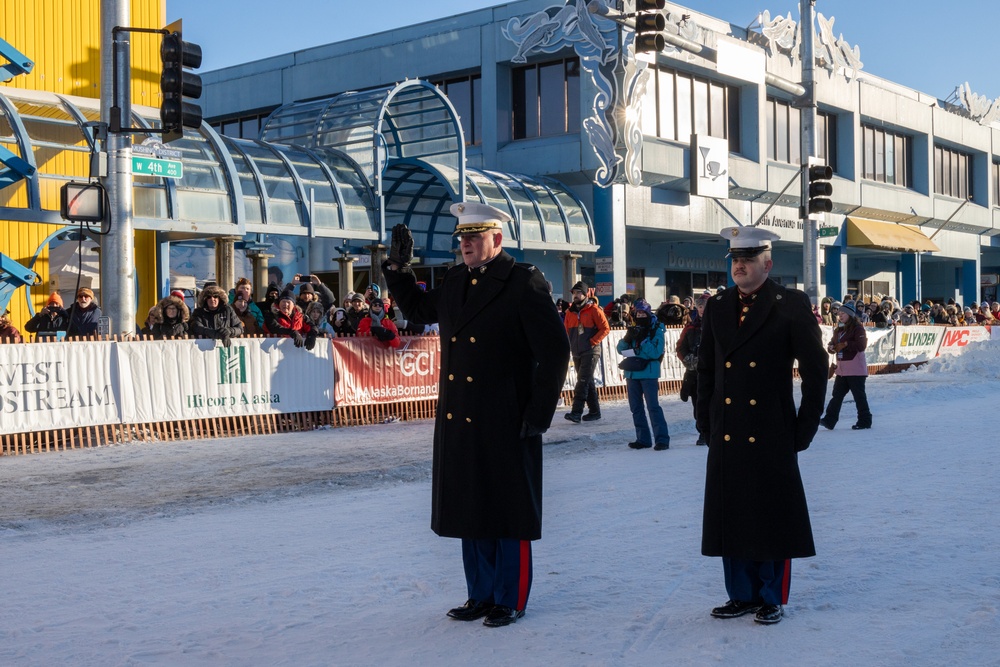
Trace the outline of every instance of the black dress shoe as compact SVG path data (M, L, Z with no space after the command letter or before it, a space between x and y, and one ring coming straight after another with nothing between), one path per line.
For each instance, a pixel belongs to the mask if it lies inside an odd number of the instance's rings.
M761 602L747 602L730 600L724 605L712 609L711 616L726 619L739 617L751 613L756 612L762 608Z
M493 602L479 601L470 598L464 605L452 609L447 612L447 616L453 619L463 621L472 621L483 617L490 613L494 606Z
M769 604L765 604L759 608L755 615L754 621L761 624L774 624L781 621L783 614L783 610L781 605Z
M656 443L653 447L655 451L660 451L664 450L669 449L669 442L666 442L662 443Z
M868 425L858 423L852 426L852 430L859 430L870 429L872 428L871 424L866 424Z
M822 418L819 422L820 425L829 430L833 430L835 426L836 425L830 422L825 418Z
M697 446L707 446L708 444L707 438L703 435L699 434L699 436L696 443Z
M581 416L579 413L569 412L564 415L565 419L578 424L581 422Z
M496 605L489 611L482 625L489 627L500 627L512 624L518 619L524 616L524 610L516 610L506 606L500 605Z
M628 443L628 447L634 449L642 449L649 448L653 445L638 442L632 442Z
M593 421L600 420L602 416L600 412L590 412L582 416L582 421L588 422Z

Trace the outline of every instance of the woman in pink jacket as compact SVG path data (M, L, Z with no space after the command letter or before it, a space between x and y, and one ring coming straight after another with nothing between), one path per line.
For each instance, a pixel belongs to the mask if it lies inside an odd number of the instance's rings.
M867 343L865 329L856 314L853 301L842 304L838 314L838 323L827 349L832 354L836 354L835 370L836 376L826 414L820 421L821 426L833 430L838 420L843 400L849 390L854 397L858 413L858 422L851 427L855 430L868 429L872 428L872 417L866 395L865 384L868 373L865 351Z

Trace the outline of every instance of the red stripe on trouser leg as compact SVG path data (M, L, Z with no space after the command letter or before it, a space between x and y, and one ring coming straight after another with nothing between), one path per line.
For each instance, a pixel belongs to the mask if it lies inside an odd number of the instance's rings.
M791 563L791 559L787 559L784 564L784 569L781 586L781 604L787 605L790 589Z
M523 539L520 543L519 571L518 590L518 597L517 610L525 610L530 584L531 562L531 542Z

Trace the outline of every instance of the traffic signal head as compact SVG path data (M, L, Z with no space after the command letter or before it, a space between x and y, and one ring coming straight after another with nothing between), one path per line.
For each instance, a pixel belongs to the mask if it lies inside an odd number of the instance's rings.
M636 0L635 31L635 53L660 52L665 48L665 41L662 32L665 28L665 19L661 11L665 5L665 0Z
M806 207L806 215L831 212L833 208L832 199L833 190L831 181L833 173L832 167L817 160L811 159L807 168L808 186L808 193Z
M202 52L199 45L183 41L181 30L181 22L177 21L166 28L168 32L164 37L160 49L162 67L160 83L162 97L160 111L160 116L163 132L163 144L183 137L183 127L199 127L202 120L202 110L198 105L185 101L184 98L199 99L202 92L202 82L200 76L186 70L186 68L199 68L202 61Z

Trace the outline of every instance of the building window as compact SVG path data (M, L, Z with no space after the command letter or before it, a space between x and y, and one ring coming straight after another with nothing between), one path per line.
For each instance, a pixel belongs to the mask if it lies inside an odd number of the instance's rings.
M992 164L992 178L993 200L993 206L1000 206L1000 163L994 162Z
M205 121L220 134L228 137L249 139L254 140L258 139L262 127L271 112L270 111L263 113L258 113L234 118L218 119L212 119Z
M767 155L770 160L797 165L801 164L801 111L784 101L769 97L766 102L766 121ZM815 122L815 155L837 171L837 130L836 115L817 110Z
M861 125L863 147L862 154L862 174L865 179L912 188L912 138L906 135L867 125Z
M961 199L969 199L973 198L972 156L938 145L934 145L935 175L934 193Z
M478 73L462 77L433 82L447 96L454 107L460 119L466 146L481 145L482 141L482 94L481 77Z
M579 131L580 119L580 69L578 57L533 65L516 69L512 71L513 94L513 139L522 139L556 135Z
M739 88L669 69L656 68L652 70L643 104L642 117L643 134L688 144L692 133L728 139L731 152L740 152L739 111Z

